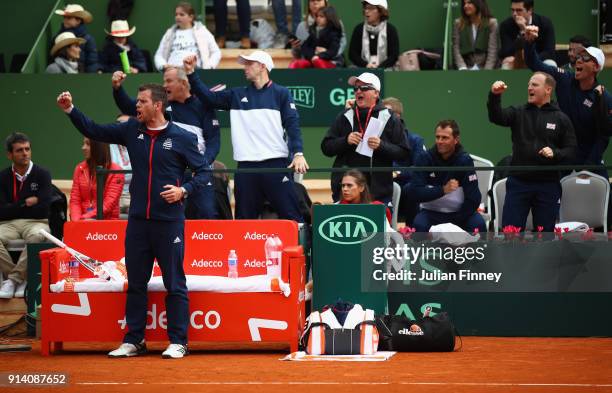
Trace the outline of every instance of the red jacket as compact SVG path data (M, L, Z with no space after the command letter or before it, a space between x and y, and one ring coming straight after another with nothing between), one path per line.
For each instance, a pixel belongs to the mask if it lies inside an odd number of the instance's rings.
M73 177L73 182L70 197L70 220L76 221L95 218L97 213L96 198L96 181L91 179L86 161L83 161L76 166ZM109 174L107 177L104 191L103 208L103 219L119 219L119 202L124 183L124 174ZM112 163L109 169L116 170L121 170L120 166Z

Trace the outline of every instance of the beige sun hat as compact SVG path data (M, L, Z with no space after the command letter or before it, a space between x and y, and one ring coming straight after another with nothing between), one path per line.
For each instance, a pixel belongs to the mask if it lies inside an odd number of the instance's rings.
M84 23L88 24L92 22L93 18L91 14L87 11L81 5L77 4L67 4L64 10L56 10L55 13L62 16L73 16L82 19Z
M51 50L51 56L55 56L58 51L67 46L71 45L75 43L82 44L86 42L86 40L81 38L76 37L73 32L63 32L56 37L54 45Z
M133 27L130 29L128 22L125 20L114 20L111 25L111 30L110 32L105 29L106 34L115 37L127 37L133 35L137 27Z

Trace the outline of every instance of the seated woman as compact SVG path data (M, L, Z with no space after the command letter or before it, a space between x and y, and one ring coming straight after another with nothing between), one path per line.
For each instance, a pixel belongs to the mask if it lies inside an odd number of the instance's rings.
M492 17L490 10L485 0L463 0L463 5L461 9L461 17L455 20L453 32L453 54L456 67L460 70L474 69L474 70L495 68L497 62L498 42L498 24L496 19Z
M315 27L316 16L319 10L330 5L327 0L308 0L308 12L304 20L299 23L296 29L295 37L291 37L289 41L292 48L292 53L295 58L299 59L301 56L301 46L308 38L310 34L310 29ZM344 51L347 45L347 40L344 25L340 19L341 32L340 45L339 43L338 53L334 61L337 66L344 66Z
M353 31L350 44L349 53L349 57L352 63L357 67L378 68L391 68L395 66L399 56L399 38L396 28L388 22L389 14L387 0L363 0L362 3L363 8L364 22L357 25Z
M130 28L128 22L124 20L114 20L111 25L111 32L105 31L108 35L106 39L106 43L100 56L100 65L103 72L111 73L117 71L123 71L123 68L120 55L123 51L127 51L127 54L130 66L130 73L147 72L147 67L144 55L134 42L130 37L136 31L135 27Z
M73 181L70 197L70 217L72 221L77 221L91 219L95 219L97 211L97 204L96 167L101 166L106 169L117 170L121 169L118 165L111 163L109 144L93 141L85 137L82 148L85 160L77 165L74 172ZM106 180L103 198L103 219L119 219L119 201L124 183L124 174L109 174Z
M341 183L342 196L338 204L378 204L383 205L383 203L379 201L373 201L370 194L365 175L358 170L352 169L344 173ZM386 208L386 215L388 223L391 223L392 217L389 208Z
M339 54L340 41L342 36L342 29L340 21L334 8L330 6L321 8L317 13L315 25L310 28L310 34L306 41L302 44L300 52L302 58L294 60L290 63L289 68L335 68L337 65L337 58Z
M187 2L180 2L175 9L175 25L168 29L162 38L159 46L155 54L154 62L157 70L162 71L168 66L183 67L183 59L189 55L197 55L197 68L206 69L215 69L219 63L221 57L221 53L213 35L210 32L201 22L195 20L196 16L193 6Z
M67 4L64 10L56 10L55 13L63 17L63 21L59 31L58 36L65 32L71 32L76 36L84 40L81 44L81 49L79 61L82 68L82 72L95 73L99 71L98 54L96 43L92 35L89 34L85 25L91 23L93 19L92 15L79 4Z
M81 51L80 45L84 43L84 39L76 37L72 32L65 32L60 34L56 37L54 46L52 48L50 53L53 58L53 62L49 64L45 72L52 74L60 74L64 73L71 74L82 72L82 67L79 62Z

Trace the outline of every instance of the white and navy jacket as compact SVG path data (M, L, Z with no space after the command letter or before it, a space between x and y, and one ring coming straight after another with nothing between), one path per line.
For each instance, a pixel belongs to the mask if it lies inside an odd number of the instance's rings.
M166 110L167 117L176 125L196 135L197 139L198 150L204 154L204 158L207 166L212 165L220 150L220 133L219 122L213 109L203 105L201 101L195 96L191 96L183 103L173 101L169 101ZM113 89L113 97L117 106L124 115L136 116L136 100L130 98L123 88Z
M131 201L129 211L129 218L148 219L166 221L181 221L185 219L183 202L167 203L160 195L166 185L183 186L190 195L197 192L205 182L205 163L202 154L198 151L195 136L169 121L165 129L158 131L148 131L145 125L131 117L127 122L104 125L96 124L76 108L73 108L69 114L71 121L84 136L98 141L123 145L127 147L133 170L130 186ZM185 184L181 184L187 166L195 172L193 179Z
M299 116L291 95L288 89L270 81L262 88L258 90L253 84L217 92L210 91L200 79L196 72L189 75L192 92L206 105L219 109L228 110L230 114L233 151L234 161L243 162L247 161L258 162L272 159L292 157L295 153L303 152L301 133L299 126Z

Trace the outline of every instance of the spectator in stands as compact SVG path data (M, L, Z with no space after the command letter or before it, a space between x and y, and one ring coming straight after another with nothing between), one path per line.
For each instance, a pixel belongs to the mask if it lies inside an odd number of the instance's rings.
M146 72L148 71L144 55L135 43L130 37L136 31L135 27L130 28L128 22L124 20L116 20L112 22L110 32L105 30L107 34L106 42L100 57L100 65L103 72L111 72L123 70L120 53L126 50L130 66L130 73Z
M109 145L105 143L93 141L88 138L84 138L82 148L83 153L85 160L76 165L74 172L69 205L71 221L77 221L95 219L97 212L97 181L96 168L99 166L105 169L114 170L122 169L111 161ZM119 219L119 202L124 183L124 174L108 174L106 178L105 185L103 192L103 220Z
M126 146L115 144L110 144L111 161L123 170L131 170L131 164L129 155ZM130 201L129 187L131 182L132 174L130 173L124 173L124 185L119 202L120 214L127 214L129 209ZM129 115L120 114L117 118L117 123L124 123L129 119Z
M273 47L283 49L287 44L289 37L289 31L287 21L287 12L285 0L272 0L272 4L275 21L277 29L277 33L275 38ZM292 10L292 33L295 34L297 26L302 17L301 10L301 0L292 0L291 4Z
M321 8L317 13L316 24L311 27L309 37L301 46L300 52L302 58L293 60L290 64L289 68L336 68L339 55L340 42L342 35L342 28L337 14L334 8L330 6Z
M576 139L571 121L551 100L556 83L551 75L541 72L535 72L529 81L528 88L528 104L520 106L513 106L501 109L501 96L507 89L505 82L497 81L492 84L487 104L489 120L493 123L503 127L510 127L512 135L512 166L547 166L568 163L574 158ZM502 217L502 227L512 226L524 229L530 209L533 216L533 228L541 227L544 232L553 232L560 205L561 189L558 171L522 171L520 172L511 172L506 181L506 194Z
M298 24L295 33L296 37L292 38L289 42L294 50L299 49L302 43L308 39L311 27L315 26L315 22L318 11L324 7L330 6L327 0L308 0L308 12L306 15L305 19ZM342 29L342 34L338 51L341 57L347 45L347 41L343 23L340 21Z
M414 165L419 154L421 154L426 151L424 143L424 138L417 134L408 130L402 117L404 112L402 102L398 99L394 97L384 98L382 102L386 108L391 110L401 123L412 153L408 160L395 161L393 165L400 167L409 167ZM406 225L411 226L418 211L418 204L410 199L408 194L408 190L412 180L414 172L406 170L399 172L393 180L400 185L402 189L399 207L398 216L404 219Z
M298 173L304 173L309 169L302 150L302 142L298 112L288 89L272 82L269 75L275 65L269 53L259 50L247 55L240 55L238 62L244 65L245 78L251 83L245 87L238 87L217 92L211 91L202 83L194 69L194 56L186 58L184 64L193 92L207 105L214 108L231 111L231 133L235 160L239 169L272 168L291 168ZM236 173L235 178L236 219L256 219L261 214L265 200L268 200L281 219L289 219L303 223L303 217L300 211L291 173L285 172L267 173Z
M56 10L55 13L63 16L63 23L58 34L59 35L65 32L72 32L75 36L85 40L81 45L81 50L79 62L83 65L84 72L91 73L99 72L100 68L98 62L98 54L95 39L87 31L85 24L91 23L93 16L80 5L76 4L68 4L64 10Z
M474 170L470 169L463 172L440 171L426 172L414 172L407 193L409 199L420 204L421 209L414 219L413 226L417 232L428 232L431 226L446 223L453 223L469 233L477 229L481 232L486 231L486 226L482 217L477 210L481 201L481 194L479 190L477 176ZM473 160L460 143L460 130L458 124L453 120L442 120L435 126L435 146L417 156L414 166L443 167L474 167Z
M462 0L461 17L455 20L453 31L453 52L455 64L458 70L465 70L494 69L497 63L498 39L498 20L493 17L485 0Z
M165 113L175 124L196 136L198 149L203 155L207 167L211 166L220 150L220 137L219 124L213 108L205 104L197 97L190 92L190 84L183 68L167 67L164 73L164 87L168 95L168 106ZM205 181L198 193L188 198L186 212L187 219L216 219L218 213L215 207L214 190L211 172L204 172ZM113 97L117 106L122 112L133 116L137 114L137 102L128 96L121 85L127 76L123 72L118 71L113 74L112 80L113 90ZM192 178L189 174L182 181L187 182Z
M250 32L250 28L251 12L249 0L236 0L236 6L237 10L240 34L241 39L240 46L243 49L251 49ZM214 0L213 3L214 8L215 30L215 36L219 47L225 48L226 42L226 34L228 15L227 0Z
M366 176L360 171L355 169L351 169L343 174L341 181L342 198L336 203L341 204L378 204L383 205L383 203L373 199L370 193ZM390 210L385 207L386 216L388 223L391 223L392 217Z
M379 102L381 84L379 78L374 74L365 72L357 77L353 76L348 79L349 85L354 86L355 94L355 105L339 114L327 132L321 143L321 150L327 157L335 157L333 167L391 167L394 161L410 160L410 150L401 121ZM366 175L373 198L387 204L391 202L393 190L393 176L391 172L373 172ZM340 199L342 174L338 173L332 173L331 180L332 197L335 202ZM376 120L372 126L373 135L364 140L364 135L372 119Z
M65 32L58 35L55 39L55 43L50 52L53 58L53 62L47 66L46 73L55 74L60 74L64 73L69 74L74 74L82 72L82 66L79 62L81 51L80 45L84 43L84 39L76 37L72 32Z
M576 35L571 37L569 41L568 56L570 62L563 66L564 71L574 71L576 60L577 55L587 48L592 46L589 39L581 35Z
M49 231L48 219L51 194L51 175L46 169L34 164L31 159L31 146L29 138L24 134L17 132L13 132L6 139L6 146L8 158L12 161L12 166L0 172L0 269L5 279L0 287L0 298L23 297L26 286L27 272L27 247L22 251L16 264L14 264L11 257L6 248L10 240L24 239L26 243L35 243L42 242L46 239L38 232L42 229Z
M560 109L571 119L576 137L577 147L574 164L599 165L603 163L603 155L609 143L609 138L612 134L612 97L597 79L598 73L603 69L605 62L604 52L595 47L588 47L577 54L575 70L570 72L543 63L536 51L539 32L537 26L527 29L525 52L525 60L531 70L549 73L557 83L557 97ZM594 171L608 179L607 170Z
M162 38L154 57L154 61L156 69L161 71L170 66L181 67L184 58L189 55L197 55L197 67L204 69L213 69L217 67L221 57L221 53L213 36L203 23L196 20L196 14L192 5L187 2L179 2L175 9L175 25L168 29Z
M499 57L502 62L502 69L513 69L524 68L524 56L523 49L525 30L527 26L535 25L540 29L541 39L538 43L536 49L541 59L546 60L551 66L556 66L555 57L555 36L553 24L550 19L544 16L534 13L534 0L511 0L511 8L512 16L503 21L499 27L501 46L499 53Z
M357 67L378 68L392 68L397 62L399 55L399 38L396 28L388 22L389 14L387 0L362 0L364 21L356 26L352 34L349 51L349 57L352 63Z

